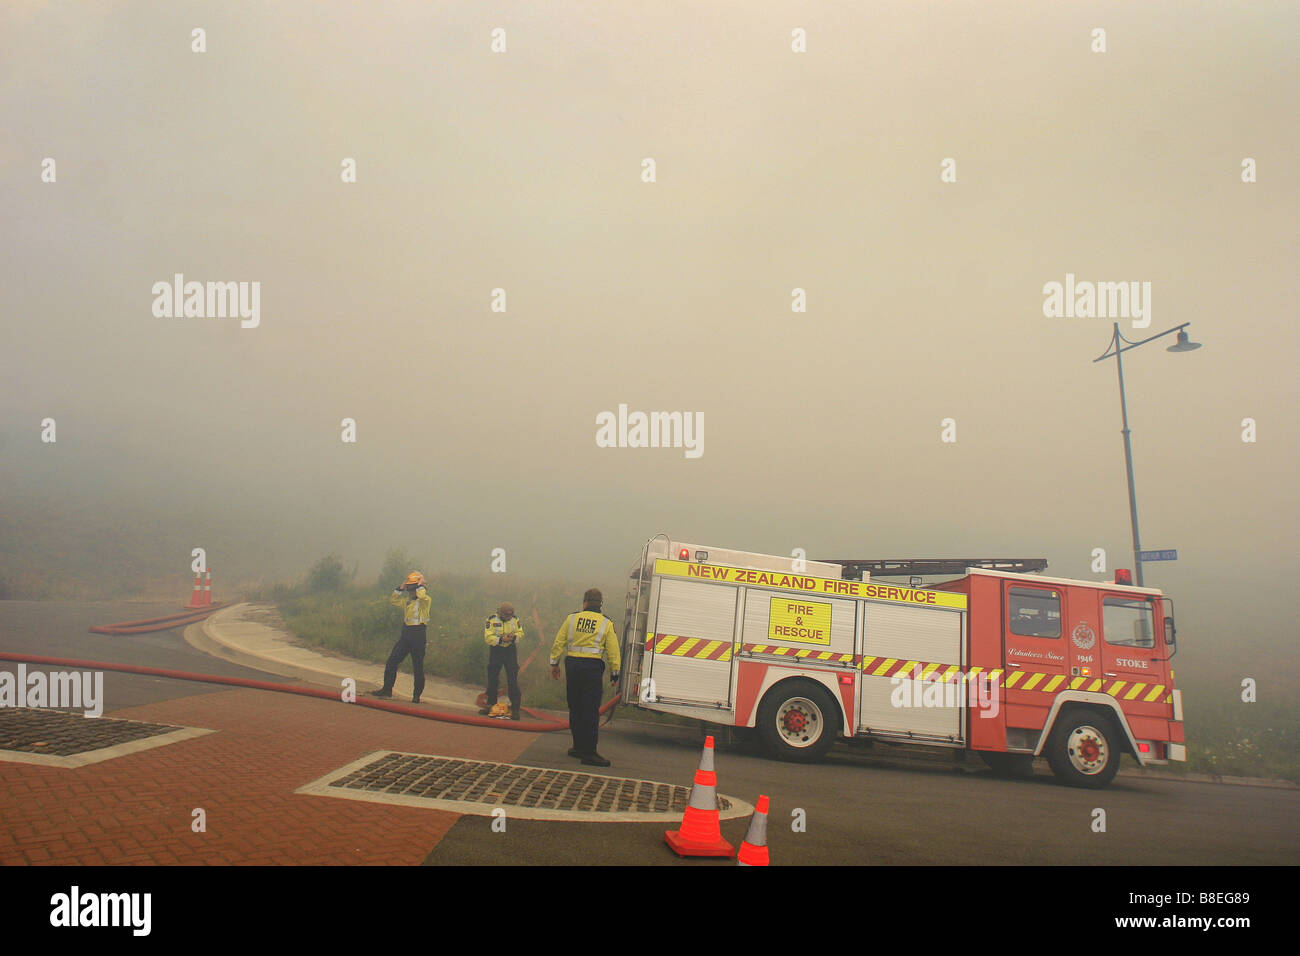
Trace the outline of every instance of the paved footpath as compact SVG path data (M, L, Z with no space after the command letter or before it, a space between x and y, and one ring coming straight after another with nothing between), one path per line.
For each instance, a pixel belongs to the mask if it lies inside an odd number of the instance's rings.
M159 863L168 864L416 864L422 862L461 815L455 813L294 794L295 789L373 750L392 749L506 761L513 760L537 735L439 723L306 698L251 690L227 690L116 711L107 716L213 729L216 733L74 769L0 762L0 863L103 864ZM191 831L196 807L206 811L206 832Z
M0 761L0 864L417 864L424 860L461 815L457 813L297 794L294 790L372 751L389 749L512 762L537 738L536 734L422 720L342 703L251 689L219 689L200 684L113 673L106 675L106 716L208 729L215 732L73 769ZM24 653L159 665L158 656L171 655L164 666L277 680L275 676L211 660L212 667L182 641L179 630L124 639L85 634L88 624L148 614L48 605L32 609L13 602L6 603L5 648ZM191 830L197 807L206 813L206 833Z

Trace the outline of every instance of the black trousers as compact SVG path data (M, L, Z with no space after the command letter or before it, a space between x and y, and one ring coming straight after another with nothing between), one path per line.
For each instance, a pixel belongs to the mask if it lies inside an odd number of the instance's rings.
M490 708L497 702L500 672L504 668L506 677L508 694L513 713L518 713L521 701L521 696L518 680L519 667L518 662L517 645L513 643L506 646L489 646L488 679L486 701L486 706Z
M602 691L602 679L605 666L602 659L566 657L566 686L571 732L575 751L583 755L597 753L598 725Z
M396 678L398 668L408 654L411 656L414 673L414 697L420 697L425 685L424 658L427 642L426 625L404 625L402 632L386 663L383 690L391 694Z

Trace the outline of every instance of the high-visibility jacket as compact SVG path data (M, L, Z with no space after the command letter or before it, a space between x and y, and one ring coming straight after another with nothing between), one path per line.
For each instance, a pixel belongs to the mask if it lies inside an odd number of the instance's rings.
M620 653L617 635L613 622L599 611L584 610L570 614L557 631L550 656L550 664L555 667L563 655L576 658L599 659L604 656L613 672L618 672L620 665Z
M485 642L490 646L507 646L517 643L524 635L524 630L517 618L513 617L507 622L501 621L498 615L494 614L487 619L484 634Z
M414 599L406 590L396 591L390 596L390 603L404 609L404 624L409 625L429 624L432 599L424 587L416 588Z

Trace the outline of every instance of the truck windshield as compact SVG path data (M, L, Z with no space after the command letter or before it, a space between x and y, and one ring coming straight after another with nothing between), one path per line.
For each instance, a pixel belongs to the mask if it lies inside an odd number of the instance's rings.
M1154 647L1153 611L1150 602L1128 598L1108 597L1104 599L1104 639L1109 645L1149 648Z

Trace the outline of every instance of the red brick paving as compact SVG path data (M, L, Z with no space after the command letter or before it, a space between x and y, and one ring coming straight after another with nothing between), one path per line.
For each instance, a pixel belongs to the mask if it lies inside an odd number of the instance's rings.
M343 704L262 691L235 689L120 710L110 716L212 729L216 733L70 770L0 761L0 864L420 864L461 815L448 812L296 794L292 791L374 750L386 749L513 762L537 735L423 720ZM191 831L193 808L206 810L206 833Z

